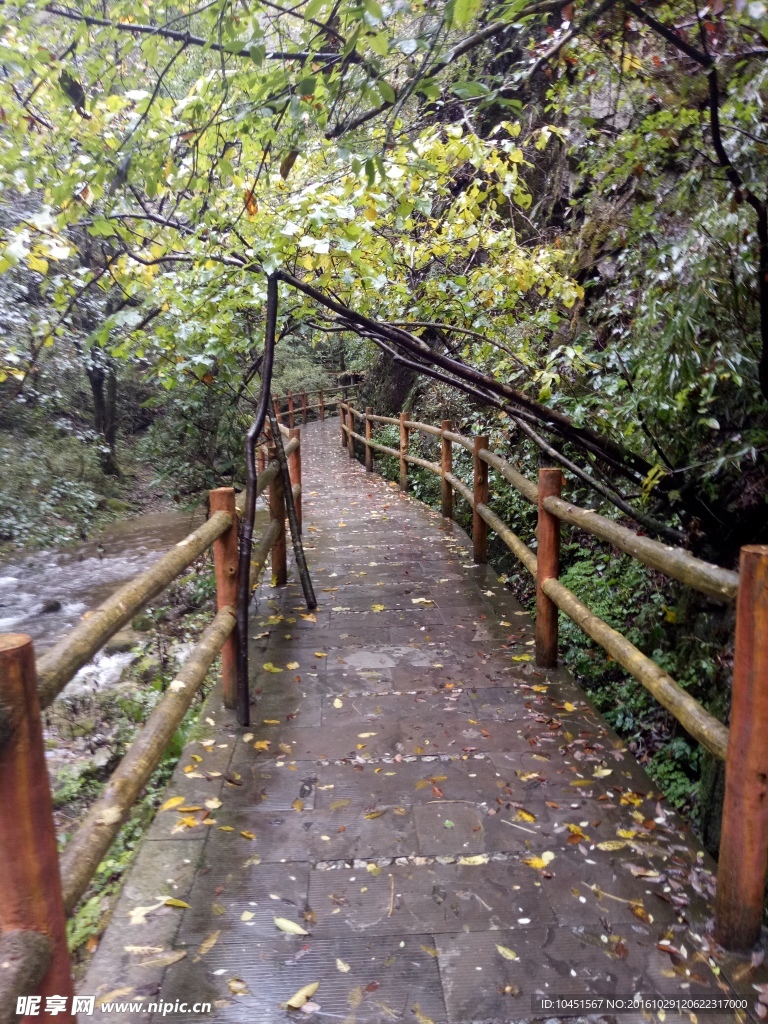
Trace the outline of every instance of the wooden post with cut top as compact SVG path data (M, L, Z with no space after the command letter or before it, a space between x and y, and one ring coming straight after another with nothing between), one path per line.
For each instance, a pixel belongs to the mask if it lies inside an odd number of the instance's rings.
M543 592L542 583L549 578L557 579L559 575L560 539L561 528L559 519L544 508L544 499L550 496L560 497L564 477L560 469L547 467L539 470L538 484L537 575L535 638L536 664L541 667L552 668L557 665L558 645L558 609L554 602Z
M67 940L56 836L37 689L35 657L31 638L24 634L0 635L0 710L3 714L0 732L0 777L3 789L0 814L0 935L35 932L45 937L48 943L37 942L31 953L38 962L29 962L27 974L37 979L34 991L27 994L41 997L41 1015L46 1004L46 997L58 995L66 998L66 1010L55 1018L60 1022L75 1022L75 1017L69 1012L74 991Z
M285 521L286 516L285 501L282 479L282 475L279 471L270 484L269 499L270 517L279 523L279 533L273 545L271 553L272 569L273 578L276 585L284 585L287 581L287 551ZM277 452L275 447L272 443L267 454L270 462L277 460Z
M257 474L260 475L266 468L265 450L263 444L259 444L257 448Z
M356 424L355 418L352 405L347 404L347 410L348 416L347 420L348 428L347 434L348 452L350 459L355 459L355 441L353 434Z
M300 442L296 450L290 454L288 459L290 479L292 488L296 484L301 485L302 479L301 454L301 432L299 428L295 428L289 431L289 441L295 438ZM300 493L294 500L297 520L300 533L302 530L302 497Z
M368 473L373 472L373 450L370 445L372 433L372 424L371 417L373 413L372 407L366 407L365 414L365 436L366 440L365 451L365 468Z
M400 446L399 487L402 492L407 492L408 488L408 464L404 456L408 454L409 440L409 431L405 424L407 419L407 415L404 411L399 414L400 438Z
M294 428L294 399L293 392L289 390L287 395L288 401L288 425L290 429Z
M768 545L751 545L741 548L736 614L735 649L731 692L730 731L727 754L725 788L718 867L715 918L715 939L727 949L738 952L749 952L759 940L763 913L768 859Z
M218 488L209 492L210 512L224 511L230 515L233 524L215 541L213 546L217 601L217 612L228 605L236 610L237 598L239 555L238 530L234 488ZM237 700L236 663L236 635L233 630L224 642L221 654L221 669L223 685L223 701L226 708L235 708Z
M325 408L323 391L324 390L320 389L319 394L319 417L322 422L325 418Z
M489 438L484 436L475 436L474 441L473 520L473 561L477 564L487 564L487 524L477 511L477 504L487 505L489 492L488 483L488 464L479 458L479 452L483 449L487 449L489 442Z
M307 396L306 391L302 391L302 408L303 424L307 425L308 419Z
M441 457L441 512L444 518L452 518L453 512L453 490L451 485L445 478L445 474L452 474L452 442L444 436L446 432L453 432L452 420L442 420L441 427L441 440L442 444Z

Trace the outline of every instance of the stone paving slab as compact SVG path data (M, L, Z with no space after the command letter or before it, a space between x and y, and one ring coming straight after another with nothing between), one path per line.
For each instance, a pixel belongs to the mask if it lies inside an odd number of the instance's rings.
M503 1024L520 1021L586 1020L532 1013L532 995L743 994L754 1007L754 984L766 980L765 968L719 954L710 936L714 868L687 826L663 803L647 775L565 671L539 671L532 662L533 623L488 566L475 566L463 531L351 462L339 445L337 423L303 429L304 536L320 607L308 616L293 572L286 588L259 587L251 620L252 727L239 730L216 689L206 704L204 736L188 747L167 791L184 797L184 810L161 811L150 829L81 991L137 1000L140 1009L115 1021L338 1022L345 1024ZM196 1015L148 1010L157 997L169 1003L207 1001L211 1012ZM320 982L306 1011L285 1010L285 1001L304 985ZM588 1020L636 1024L653 1016L593 1014ZM736 1021L734 1013L719 1012L698 1021ZM163 904L170 895L189 907ZM692 1020L669 1012L666 1021Z

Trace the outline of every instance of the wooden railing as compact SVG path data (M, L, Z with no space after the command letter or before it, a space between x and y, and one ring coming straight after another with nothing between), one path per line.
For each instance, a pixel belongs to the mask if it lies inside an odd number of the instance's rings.
M768 856L768 546L742 547L739 574L704 561L686 551L640 535L589 509L582 508L560 497L564 480L561 469L541 468L537 482L526 477L512 463L489 450L489 437L455 434L449 420L437 426L411 421L404 412L397 417L374 415L370 406L363 412L343 402L339 405L342 443L354 459L356 441L363 446L366 471L374 470L374 451L398 458L400 490L408 490L408 465L418 466L441 478L441 508L443 516L451 517L456 492L468 502L473 512L472 542L475 563L487 562L489 527L536 579L535 657L537 665L550 669L557 664L558 612L563 612L657 699L698 742L727 765L719 861L716 912L716 937L727 949L751 949L759 937L763 914ZM650 567L719 601L737 601L735 650L729 729L711 714L655 662L593 612L558 579L561 523L566 523L608 543ZM535 554L490 507L489 468L509 483L538 510L537 547ZM432 462L409 453L409 436L414 430L441 440L441 462ZM473 487L453 474L452 445L462 445L473 457ZM397 449L373 441L373 428L379 424L398 426L401 440ZM363 423L363 433L355 429L356 423Z
M357 383L348 385L338 385L330 389L319 389L297 393L289 391L284 398L273 394L273 405L275 415L279 423L285 425L286 421L289 428L294 428L297 415L301 414L303 424L309 423L309 413L315 413L315 418L324 422L326 414L333 407L345 402L349 393L354 391L361 385ZM317 396L317 403L308 405L308 399Z
M232 487L210 491L210 517L148 569L120 588L35 663L32 640L24 634L0 635L0 950L0 1020L15 1020L16 997L35 993L40 996L66 996L69 1008L73 992L66 936L66 917L72 914L139 795L157 767L217 656L221 652L224 705L236 706L234 627L238 568L238 513L242 513L244 493L237 498ZM41 713L114 634L212 545L217 587L217 612L59 857L45 757ZM285 498L279 464L260 446L257 496L269 488L270 523L253 547L249 583L255 586L271 552L273 577L280 583L286 580ZM294 500L299 512L301 491L301 432L282 427ZM68 1011L56 1015L61 1022L75 1019Z

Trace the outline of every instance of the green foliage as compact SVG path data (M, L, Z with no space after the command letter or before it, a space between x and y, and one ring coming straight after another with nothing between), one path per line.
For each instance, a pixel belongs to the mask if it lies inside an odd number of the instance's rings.
M91 430L63 417L50 420L48 411L43 408L20 408L8 410L0 425L0 462L10 470L4 473L0 490L0 550L21 547L33 548L54 545L69 545L83 539L90 531L116 517L110 501L124 491L120 484L105 476L100 467Z

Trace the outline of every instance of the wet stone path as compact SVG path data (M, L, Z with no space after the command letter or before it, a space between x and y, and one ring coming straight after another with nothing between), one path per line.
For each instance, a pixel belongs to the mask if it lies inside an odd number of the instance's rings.
M736 989L754 999L755 968L716 961L707 926L712 914L713 865L626 748L564 672L543 672L532 666L533 623L489 568L475 566L463 532L347 458L335 420L303 429L304 539L320 607L308 616L295 575L285 588L259 587L251 620L252 728L239 730L216 690L168 788L168 800L149 832L80 991L103 1001L137 1000L138 1008L108 1014L113 1021L206 1020L271 1024L289 1019L350 1024L459 1024L560 1019L562 1013L532 1011L532 996L733 995ZM212 1004L207 1014L152 1013L156 1001ZM619 1016L596 1009L589 1020L654 1020L641 1012ZM304 1008L289 1010L285 1002L318 981ZM724 1011L700 1020L737 1020ZM689 1014L667 1013L666 1020L692 1020Z

